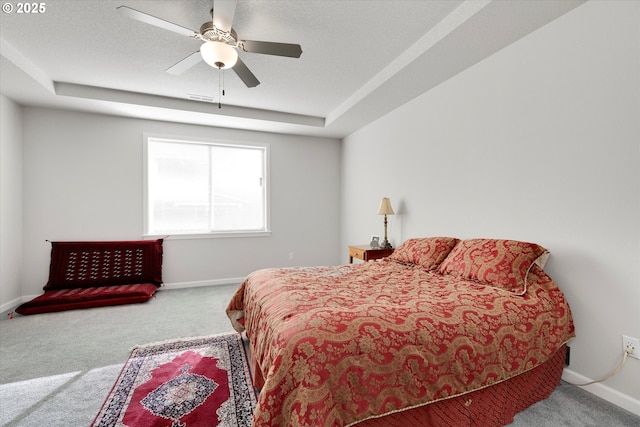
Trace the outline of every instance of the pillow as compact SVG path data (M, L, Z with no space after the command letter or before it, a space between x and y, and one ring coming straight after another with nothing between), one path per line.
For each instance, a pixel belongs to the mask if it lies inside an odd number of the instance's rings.
M437 268L459 241L457 238L445 237L432 237L428 238L415 238L409 239L399 246L389 257L390 260L406 264L414 264L425 268L429 271Z
M57 242L52 242L49 278L44 290L90 287L144 283L150 283L160 286L162 282L163 238L154 240L126 241Z
M527 288L527 275L533 265L538 264L541 268L548 257L548 250L534 243L523 242L511 240L489 239L472 239L459 242L439 267L439 273L457 276L500 288L518 295L523 295Z

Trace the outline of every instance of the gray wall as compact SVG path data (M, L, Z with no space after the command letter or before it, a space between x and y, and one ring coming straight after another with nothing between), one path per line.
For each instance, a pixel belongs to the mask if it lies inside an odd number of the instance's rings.
M4 96L0 96L0 255L0 304L13 299L21 295L21 278L22 228L22 108Z
M230 141L267 143L270 147L270 186L271 237L255 237L188 239L169 239L165 241L164 280L168 286L198 285L234 281L259 268L276 266L334 264L339 262L340 141L336 140L213 128L38 108L24 108L24 181L23 204L24 208L22 296L39 294L47 279L50 247L46 240L100 240L141 239L143 231L142 193L143 133L184 137L219 139ZM295 259L288 259L292 251Z

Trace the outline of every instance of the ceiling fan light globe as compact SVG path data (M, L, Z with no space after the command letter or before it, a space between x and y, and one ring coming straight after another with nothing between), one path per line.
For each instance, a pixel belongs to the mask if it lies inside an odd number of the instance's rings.
M229 45L221 42L207 41L201 45L200 50L203 60L212 67L222 69L227 69L232 67L237 63L238 55L236 49Z

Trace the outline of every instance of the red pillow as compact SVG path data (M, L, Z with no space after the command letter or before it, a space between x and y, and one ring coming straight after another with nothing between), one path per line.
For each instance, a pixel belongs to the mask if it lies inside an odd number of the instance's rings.
M142 283L150 283L160 286L162 282L163 238L154 240L124 241L59 242L52 242L49 278L44 290L77 288Z
M523 242L511 240L489 239L472 239L459 242L439 267L439 273L462 277L500 288L518 295L523 295L527 288L527 276L531 267L537 262L542 266L549 253L546 249L534 243Z
M389 257L391 260L405 264L414 264L426 269L427 271L436 269L460 240L456 238L446 237L431 237L429 238L415 238L409 239L399 246Z

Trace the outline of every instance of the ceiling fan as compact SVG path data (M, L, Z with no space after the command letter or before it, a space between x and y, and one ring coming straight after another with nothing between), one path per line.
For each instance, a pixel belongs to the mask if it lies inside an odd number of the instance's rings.
M192 38L203 41L200 49L167 69L168 74L181 74L203 60L214 68L223 69L232 68L247 87L254 87L261 83L238 56L238 50L245 52L299 58L302 52L301 45L295 44L248 40L239 40L236 32L232 26L237 0L213 0L213 7L211 11L212 20L204 23L198 32L125 6L121 6L117 8L124 16Z

